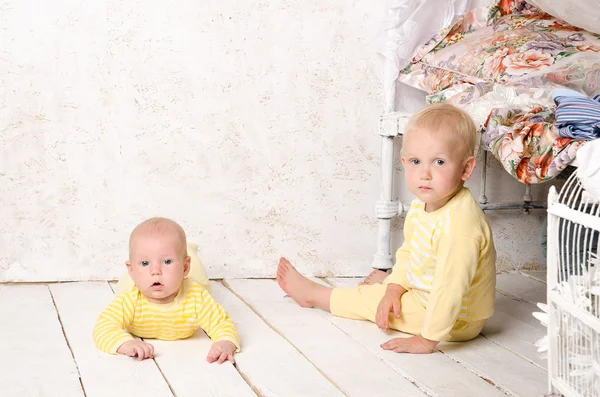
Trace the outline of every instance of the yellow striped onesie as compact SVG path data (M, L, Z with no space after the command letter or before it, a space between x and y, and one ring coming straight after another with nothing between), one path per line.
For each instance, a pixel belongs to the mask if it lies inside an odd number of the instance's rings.
M210 295L202 286L186 277L178 294L172 302L167 304L155 304L148 301L135 286L128 292L118 295L99 316L93 332L94 342L98 349L107 353L116 354L117 349L124 343L133 339L132 334L144 338L167 340L184 339L194 334L198 328L202 328L214 342L222 340L228 340L235 344L239 352L240 340L236 328L232 320L223 308Z
M444 207L432 212L426 212L424 203L415 198L404 222L404 242L396 254L396 262L391 273L382 284L376 284L347 289L333 289L330 303L332 314L344 317L375 321L375 312L388 284L392 283L402 285L407 291L401 298L402 313L399 320L390 315L390 328L414 334L420 334L425 338L437 341L446 340L467 340L477 336L487 319L493 315L496 277L495 270L496 254L489 225L482 211L469 190L463 187Z

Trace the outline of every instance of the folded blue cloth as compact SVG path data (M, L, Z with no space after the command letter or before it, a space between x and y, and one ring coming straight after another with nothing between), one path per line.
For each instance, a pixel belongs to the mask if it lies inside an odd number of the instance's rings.
M556 125L559 129L559 135L562 137L571 138L579 140L591 140L600 138L600 94L590 98L578 92L568 89L558 88L553 90L552 94L557 107L555 112L556 118Z

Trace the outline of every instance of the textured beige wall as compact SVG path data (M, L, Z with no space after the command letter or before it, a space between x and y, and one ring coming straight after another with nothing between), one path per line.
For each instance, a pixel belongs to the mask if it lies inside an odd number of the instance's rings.
M365 0L273 1L234 1L56 0L52 1L0 0L0 281L33 281L117 278L123 270L129 230L141 220L156 215L171 217L183 224L190 240L197 242L210 277L273 276L277 257L285 254L307 274L363 274L368 271L375 244L374 201L378 194L379 142L376 129L381 106L379 67L369 43L374 33L374 10L382 3ZM501 255L510 267L541 260L537 249L524 241L540 223L536 216L524 218L514 213L496 221ZM506 177L497 188L505 192L519 186Z

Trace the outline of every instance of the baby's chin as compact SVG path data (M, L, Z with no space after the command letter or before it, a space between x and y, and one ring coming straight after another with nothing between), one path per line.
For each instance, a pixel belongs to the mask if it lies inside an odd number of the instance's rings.
M150 287L142 291L143 295L151 302L156 303L168 303L172 302L175 298L177 294L177 290L173 292L171 289L167 289L166 287L162 286L162 288L154 288Z

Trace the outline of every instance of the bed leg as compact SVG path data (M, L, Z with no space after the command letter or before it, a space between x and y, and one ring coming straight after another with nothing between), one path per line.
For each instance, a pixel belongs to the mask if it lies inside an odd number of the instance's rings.
M393 264L393 260L390 247L391 243L390 239L391 235L391 219L398 214L398 203L392 199L393 179L394 141L394 137L390 136L382 136L381 171L381 193L380 198L376 204L376 215L378 219L378 226L377 249L373 260L372 267L376 269L385 270L390 269Z
M486 195L486 190L487 168L487 151L483 150L481 174L480 179L481 188L480 193L478 200L480 204L485 204L489 201Z
M394 159L394 137L401 135L399 119L396 112L397 76L398 71L391 59L386 59L384 70L384 113L380 119L379 132L382 140L381 165L381 195L376 204L376 215L378 219L377 249L373 259L372 267L376 269L385 270L392 268L393 260L391 253L391 219L398 214L398 202L393 200L392 193L394 171L393 167Z

